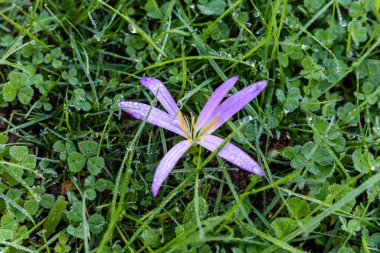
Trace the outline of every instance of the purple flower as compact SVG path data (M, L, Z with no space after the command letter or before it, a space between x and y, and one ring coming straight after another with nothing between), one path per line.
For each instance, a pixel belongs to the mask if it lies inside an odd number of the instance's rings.
M150 111L149 116L146 121L151 124L161 127L180 135L187 139L178 143L164 155L155 172L152 184L153 197L157 196L159 190L165 180L178 161L193 144L198 144L212 152L223 142L223 139L211 134L255 98L267 86L267 81L260 81L249 86L231 96L222 102L223 99L229 91L238 80L238 76L234 76L226 81L216 89L207 102L200 114L197 120L191 115L190 121L184 117L173 98L162 82L155 78L151 77L144 77L139 80L146 87L155 95L166 111L161 110L142 103L128 101L124 102L119 102L118 105L122 110L141 120L145 119ZM249 172L263 176L264 173L258 164L246 153L236 146L228 142L219 152L218 155L233 164Z

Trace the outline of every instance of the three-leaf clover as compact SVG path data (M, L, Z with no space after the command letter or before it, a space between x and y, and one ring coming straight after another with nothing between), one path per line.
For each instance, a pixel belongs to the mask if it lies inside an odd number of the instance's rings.
M25 146L11 146L9 150L9 154L11 158L11 162L15 164L14 166L12 165L9 166L9 169L12 170L12 173L18 176L22 176L24 170L18 166L17 165L28 168L33 169L36 167L36 156L28 153L28 148Z
M26 73L15 72L11 72L8 77L9 78L9 82L5 83L5 84L3 88L3 99L8 102L10 102L14 101L17 97L19 101L23 104L29 104L33 96L34 92L32 88L29 83L29 78Z
M356 170L362 173L369 173L369 171L374 170L376 163L375 159L373 155L373 154L368 151L366 151L363 153L358 149L356 149L353 153L352 158L354 165L355 170Z
M74 91L74 95L71 100L71 105L75 107L75 109L79 111L79 110L88 111L91 109L91 103L88 101L87 100L86 93L84 89L75 89Z
M68 154L68 164L70 171L74 172L78 172L83 169L86 164L87 168L92 175L96 175L100 173L102 168L104 167L104 158L97 156L97 151L100 145L96 142L91 140L85 140L87 141L82 141L78 143L78 145L80 152L75 151Z
M213 1L205 0L200 0L199 3L198 7L203 14L208 15L220 15L223 13L226 6L226 3L222 0L211 0Z
M361 21L358 21L354 22L350 22L349 26L348 27L349 30L353 41L356 45L358 45L362 42L368 41L367 40L367 28L365 27L363 27L363 25Z
M63 61L59 60L61 56L61 50L58 48L56 48L52 50L51 49L50 53L46 54L44 58L44 62L47 63L51 63L52 67L58 69L56 68L60 68L62 66L62 62Z
M53 148L54 151L59 153L59 158L62 160L66 160L68 155L69 154L77 150L74 143L70 141L68 141L58 140L58 141L54 143Z
M72 85L77 85L78 83L78 79L76 78L77 74L77 70L75 69L71 69L67 72L68 71L63 71L62 74L62 78L67 81Z

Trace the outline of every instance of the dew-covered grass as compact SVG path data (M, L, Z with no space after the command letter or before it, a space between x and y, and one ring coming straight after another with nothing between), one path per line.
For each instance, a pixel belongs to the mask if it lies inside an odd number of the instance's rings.
M19 0L2 0L0 4L0 252L257 252L380 252L380 84L380 0L350 0L258 1L254 0L146 1L89 0L85 1ZM235 75L241 76L230 95L257 81L269 80L268 86L259 96L217 131L216 135L231 141L255 159L266 173L264 177L249 174L199 146L193 147L177 164L155 199L150 188L154 172L161 159L182 137L123 113L117 106L118 101L135 101L160 106L152 93L139 83L139 78L145 76L157 77L164 83L185 114L197 115L218 84Z

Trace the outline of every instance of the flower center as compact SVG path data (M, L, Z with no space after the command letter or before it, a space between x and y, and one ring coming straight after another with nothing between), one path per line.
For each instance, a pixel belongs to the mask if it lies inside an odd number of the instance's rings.
M214 119L204 127L203 126L199 129L196 128L195 119L195 117L191 114L190 122L186 117L184 117L181 111L177 111L180 119L181 120L177 121L181 127L184 131L189 140L200 141L202 140L202 135L208 131L220 118L221 117L217 117Z

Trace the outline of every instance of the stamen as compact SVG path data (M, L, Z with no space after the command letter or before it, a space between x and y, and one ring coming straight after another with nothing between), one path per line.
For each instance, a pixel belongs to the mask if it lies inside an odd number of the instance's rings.
M180 121L177 121L182 128L185 132L185 133L187 136L187 137L191 138L191 135L189 130L185 121L185 119L181 111L179 109L178 113L180 117Z
M185 124L185 120L183 115L181 111L179 109L178 113L180 117L182 123Z
M188 136L189 132L187 128L181 121L177 121L182 128Z
M195 124L195 118L192 114L191 116L191 121L193 133L196 133L197 131Z
M184 117L186 124L186 125L189 130L190 132L191 130L190 125L187 118L188 117Z
M218 117L217 117L213 120L203 129L199 135L202 135L210 129L213 125L219 121L220 117L219 115Z

